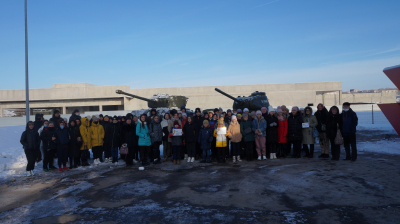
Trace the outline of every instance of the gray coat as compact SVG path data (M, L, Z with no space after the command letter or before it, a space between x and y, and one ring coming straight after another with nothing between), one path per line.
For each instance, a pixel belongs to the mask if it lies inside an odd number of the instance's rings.
M150 125L150 127L149 134L150 132L151 142L152 144L156 142L162 142L163 133L162 131L161 122L159 121L156 123L153 119Z
M303 119L303 123L310 123L309 128L303 128L302 131L303 138L302 139L302 144L315 144L315 142L313 136L313 126L316 128L318 124L317 118L313 115L310 115L312 114L312 110L310 107L306 107L306 109L309 108L311 112L309 116L304 114Z

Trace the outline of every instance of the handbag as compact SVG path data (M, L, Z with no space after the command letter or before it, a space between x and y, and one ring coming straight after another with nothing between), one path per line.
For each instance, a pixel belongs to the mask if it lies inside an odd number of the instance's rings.
M313 134L313 138L319 137L319 133L314 124L313 123L313 128L312 132Z
M127 155L128 153L128 148L126 144L124 144L124 146L123 144L121 148L120 146L120 151L118 152L122 155Z
M335 145L343 145L344 143L343 137L342 137L340 129L337 129L337 133L335 138L334 141Z

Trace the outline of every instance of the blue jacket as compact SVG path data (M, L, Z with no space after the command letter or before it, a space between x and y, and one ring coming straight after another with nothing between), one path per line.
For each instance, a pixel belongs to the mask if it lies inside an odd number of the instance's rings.
M198 144L199 142L201 145L201 149L206 150L212 149L211 148L211 144L213 140L213 130L211 128L207 127L207 128L204 127L199 130Z
M56 129L55 134L57 146L67 146L70 140L68 128L66 127L65 126L62 130L61 128Z
M355 112L350 108L348 112L343 111L342 114L343 125L342 126L342 134L343 136L354 135L356 132L356 127L358 124L358 118Z
M138 145L141 146L149 146L151 145L151 141L148 128L146 124L143 126L145 126L143 129L142 125L143 124L139 121L136 127L136 135L137 135L139 140L138 141Z
M261 116L261 119L259 123L257 117L253 120L253 131L255 132L256 130L260 130L262 134L261 133L261 137L265 137L266 135L267 122L266 121L264 118L264 117ZM255 134L255 137L260 136L257 134Z

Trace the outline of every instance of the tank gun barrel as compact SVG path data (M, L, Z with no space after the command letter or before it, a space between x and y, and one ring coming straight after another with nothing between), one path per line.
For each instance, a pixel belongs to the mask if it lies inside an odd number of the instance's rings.
M119 89L117 89L116 92L118 94L120 94L133 97L134 98L135 98L145 101L150 102L154 102L154 100L149 99L142 97L126 92Z
M242 103L242 101L237 99L237 98L234 97L228 94L217 88L215 88L215 92L216 91L229 98L233 100L238 103Z

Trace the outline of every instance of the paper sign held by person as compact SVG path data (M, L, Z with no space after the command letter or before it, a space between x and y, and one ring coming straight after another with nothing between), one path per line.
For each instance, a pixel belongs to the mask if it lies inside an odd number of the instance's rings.
M309 128L309 123L302 123L302 128Z
M173 136L182 136L182 129L173 129Z
M227 132L227 131L226 127L218 127L217 130L217 134L224 134L224 136Z

